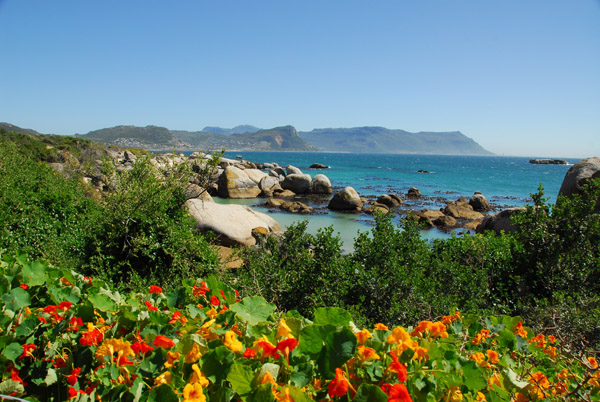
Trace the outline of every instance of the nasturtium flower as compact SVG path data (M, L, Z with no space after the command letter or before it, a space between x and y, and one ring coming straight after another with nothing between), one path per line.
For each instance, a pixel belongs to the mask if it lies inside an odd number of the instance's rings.
M237 335L233 331L229 330L230 331L226 331L223 342L224 346L225 346L233 352L235 353L240 352L243 348L243 346L241 342L237 339Z
M279 342L276 346L276 351L281 352L285 357L289 365L289 355L293 349L297 346L298 343L296 339L292 337L292 338L285 339Z
M172 315L170 321L169 320L168 324L174 324L179 321L182 325L185 325L188 321L186 317L181 315L183 314L179 311L175 311Z
M363 345L359 345L357 349L359 355L361 360L363 361L374 360L378 360L381 358L380 357L373 348L367 347Z
M520 336L525 339L526 339L528 334L526 330L523 326L521 321L519 321L517 325L513 328L513 333Z
M166 368L170 368L174 366L176 362L178 362L180 358L180 354L181 353L168 351L166 354L166 360L164 364L165 369Z
M276 334L276 338L288 338L293 337L292 332L292 331L285 321L286 320L282 318L279 323L278 330Z
M73 386L77 383L79 374L80 374L81 368L74 368L68 376L66 376L66 380L69 385Z
M407 331L400 327L397 327L393 329L391 334L387 337L387 343L392 344L398 344L400 345L404 343L412 343L412 339Z
M359 344L363 345L368 339L372 338L372 334L366 329L362 329L364 330L355 333L355 335Z
M485 402L486 400L486 399L485 395L481 392L477 392L476 399L477 402Z
M374 327L374 330L381 330L386 331L390 329L385 325L381 323L376 323Z
M205 282L203 282L202 281L201 286L199 289L195 284L192 289L193 291L193 295L199 296L203 296L210 290L207 286Z
M22 289L27 290L29 287L27 284L23 283L22 283L19 285Z
M261 355L261 359L264 359L272 356L275 359L279 359L279 354L277 353L276 346L270 343L267 338L263 336L264 337L255 342L255 346L256 346L260 347L262 352Z
M153 346L159 347L167 349L172 347L175 346L175 342L171 339L165 336L161 335L157 335L154 340L153 342Z
M80 394L85 394L85 392L81 390L76 390L74 387L70 386L68 388L68 392L69 396L68 399L72 399L76 397Z
M482 367L486 367L488 365L487 364L485 360L485 356L484 354L480 352L476 352L476 353L471 354L469 358L477 363L478 366Z
M495 386L502 388L501 382L500 375L499 373L494 373L488 380L488 387L491 389Z
M595 358L590 356L587 359L589 363L593 368L597 368L598 367L598 363L596 359Z
M149 289L149 293L152 294L156 294L163 293L163 289L161 287L153 285L151 285Z
M192 384L186 384L183 390L183 402L205 402L206 398L202 390L202 386L198 383Z
M26 357L30 357L34 358L33 353L33 351L37 348L35 344L26 344L22 345L23 352L22 353L18 358L18 359L22 359Z
M440 321L436 321L431 325L430 330L430 334L435 337L446 338L449 336L447 332L446 326L441 322Z
M170 371L167 371L162 373L155 379L154 384L155 387L159 386L163 384L171 384L172 380L172 375Z
M293 398L290 396L289 389L288 387L285 387L283 391L276 394L275 397L278 402L295 402Z
M243 354L244 359L245 358L250 358L248 359L255 357L256 353L256 352L254 349L250 348L246 348Z
M150 312L151 311L158 311L158 308L154 306L148 301L144 301L144 303Z
M262 385L263 384L269 383L275 386L277 385L271 373L267 371L267 372L264 373L260 380L260 384Z
M131 345L128 341L124 341L121 339L116 339L113 338L109 339L105 339L101 345L96 349L95 358L100 361L104 361L107 356L111 361L115 360L118 366L133 364L128 359L129 356L135 356L135 352L132 350Z
M218 298L217 297L213 295L214 296L211 296L210 300L211 304L213 304L215 306L219 306L220 302Z
M449 325L450 324L456 320L460 319L460 312L458 311L456 311L453 315L449 316L443 316L442 321L445 325Z
M151 351L155 349L154 348L146 343L138 334L136 337L136 342L134 342L131 346L132 350L137 354L145 355L146 353Z
M194 341L191 350L185 354L185 362L188 363L194 363L198 361L202 355L199 345L195 342Z
M340 397L346 394L349 386L349 382L345 376L343 371L339 368L336 368L335 371L336 373L334 379L332 379L328 385L328 394L331 399L335 396Z
M218 313L214 308L212 308L205 314L213 320L217 317Z
M392 385L386 384L381 387L384 392L388 397L388 402L412 402L412 399L405 385L403 384L396 384Z
M532 387L531 391L537 396L537 399L544 399L546 395L544 390L548 389L550 386L550 382L544 374L540 372L533 372L529 377L529 382Z
M499 362L499 356L497 352L492 350L489 350L489 348L486 352L487 356L488 359L491 364L495 364Z
M433 322L429 321L421 321L411 334L410 333L411 336L422 337L424 333L430 331L431 328L433 324Z
M398 379L398 381L403 382L407 381L407 370L405 366L401 363L399 362L398 357L397 357L395 352L391 351L393 352L390 352L390 356L392 357L392 361L387 368L387 371L395 373L397 373Z
M487 329L482 329L475 337L471 343L474 345L478 345L486 340L489 336L489 330Z
M199 383L202 387L206 387L209 385L209 381L204 375L197 364L193 364L192 367L193 372L190 378L189 382L190 384Z
M518 392L516 392L514 398L514 402L528 402L531 400L524 395Z
M452 385L446 392L444 396L443 400L447 402L459 402L463 400L463 395L459 387L455 385Z

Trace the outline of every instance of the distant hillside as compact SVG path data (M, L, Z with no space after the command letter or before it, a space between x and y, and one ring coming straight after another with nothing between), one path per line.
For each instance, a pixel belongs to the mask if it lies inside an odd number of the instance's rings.
M261 129L251 125L240 125L231 129L227 129L218 127L214 127L208 126L201 131L207 133L212 133L224 135L240 134L247 133L255 133L261 130Z
M177 146L177 139L170 130L164 127L152 126L141 127L135 126L124 126L119 126L92 131L86 134L82 135L77 134L76 136L109 145L115 145L123 147L137 147L147 149L172 149Z
M231 135L231 137L247 143L252 144L258 149L285 150L296 150L317 151L318 149L301 138L294 127L290 125L266 130L261 130L255 133L235 134Z
M426 132L412 133L402 130L393 130L382 127L358 127L354 128L339 128L315 129L309 132L299 132L300 137L324 151L341 152L394 153L438 154L459 155L494 155L482 147L472 139L459 132Z
M27 129L23 128L4 122L0 122L0 129L2 129L8 132L23 133L36 136L41 135L41 133L31 129Z

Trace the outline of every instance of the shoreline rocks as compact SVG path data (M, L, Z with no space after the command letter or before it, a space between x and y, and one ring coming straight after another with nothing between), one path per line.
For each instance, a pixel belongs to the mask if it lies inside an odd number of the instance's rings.
M566 165L570 164L567 161L558 159L533 159L529 160L530 165L531 164L543 164L562 165Z

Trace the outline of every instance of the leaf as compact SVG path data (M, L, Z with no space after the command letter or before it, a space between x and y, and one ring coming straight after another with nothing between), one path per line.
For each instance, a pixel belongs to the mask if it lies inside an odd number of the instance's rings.
M267 383L265 384L259 385L248 399L249 402L273 402L275 399L271 388L271 384Z
M202 356L202 370L205 376L215 384L221 384L226 378L234 358L234 354L229 349L224 346L219 346Z
M203 310L192 304L187 305L187 309L192 319L196 319L198 316L201 321L205 321L207 317Z
M245 401L247 396L252 390L252 381L254 377L254 373L251 368L242 364L235 362L231 367L227 379L230 383L234 391Z
M43 285L46 281L46 266L38 262L33 262L30 264L25 264L22 269L23 281L26 284L30 286L38 286Z
M299 337L298 348L301 353L307 354L314 359L316 359L325 345L325 340L330 332L335 331L336 327L329 325L308 325L302 329Z
M47 387L57 382L58 380L57 374L55 369L50 368L48 371L44 381Z
M233 304L230 308L230 310L236 313L238 317L253 326L268 319L271 314L275 311L276 307L274 304L268 303L261 296L256 296L252 297L246 297L240 302Z
M355 402L387 402L388 398L386 394L378 387L376 385L366 384L361 384L357 391L355 396L353 400Z
M293 367L293 372L291 373L290 380L294 385L300 388L305 386L310 383L310 382L313 377L313 368L312 364L306 363L302 363Z
M130 389L130 392L134 395L134 399L133 402L139 402L141 398L144 388L144 381L141 377L137 377Z
M509 367L509 369L505 371L506 377L508 380L510 384L519 389L522 390L530 384L526 381L522 381L518 379L518 375L511 369Z
M18 287L18 288L13 289L7 294L3 295L3 300L5 304L7 309L15 312L21 309L30 305L31 304L29 294L22 288Z
M322 350L317 362L319 367L321 374L327 378L333 378L335 374L335 368L339 368L344 364L354 355L357 342L357 338L348 327L338 327L335 332L329 334L325 342L325 346Z
M475 392L485 388L487 385L487 381L483 376L481 370L474 361L468 361L463 365L464 385L471 390Z
M172 388L168 384L163 384L158 387L153 388L149 394L148 402L179 402L179 398Z
M23 385L16 381L9 379L0 383L0 394L4 395L19 394L23 394L25 391Z
M3 356L4 356L9 360L15 361L23 352L23 348L21 344L14 342L10 344L4 349Z
M314 318L314 325L325 325L344 326L348 326L352 318L348 312L338 307L324 307L315 309Z
M116 311L117 307L116 303L108 296L104 294L95 293L91 293L88 295L88 299L97 310L108 312L112 312Z
M286 388L289 390L289 393L294 402L312 402L313 400L306 395L299 387L290 386Z
M165 294L167 301L167 305L170 309L171 308L177 307L180 303L184 301L186 297L186 289L182 287L177 289L176 289L166 294Z

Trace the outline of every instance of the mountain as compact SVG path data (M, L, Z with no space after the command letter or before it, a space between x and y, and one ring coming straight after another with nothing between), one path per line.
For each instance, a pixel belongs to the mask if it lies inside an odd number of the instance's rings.
M300 132L298 136L324 151L341 152L395 153L466 155L493 155L472 139L458 131L450 132L424 132L412 133L402 130L393 130L382 127L357 127L353 128L337 128L315 129L309 132Z
M23 133L35 136L41 135L41 133L31 129L27 129L16 126L9 123L4 122L0 122L0 130L4 130L8 132Z
M294 127L287 125L289 126L278 127L266 130L261 130L255 133L236 134L232 134L231 137L251 144L258 149L285 150L296 150L317 151L318 149L301 138Z
M261 129L251 125L239 125L231 129L227 129L218 127L214 127L208 126L203 129L202 132L219 134L224 135L240 134L247 133L255 133L261 130Z
M77 133L75 136L110 145L116 145L122 147L130 147L150 149L172 149L177 146L177 140L171 131L165 127L151 126L142 127L126 125L123 125L110 128L95 130L83 135Z

